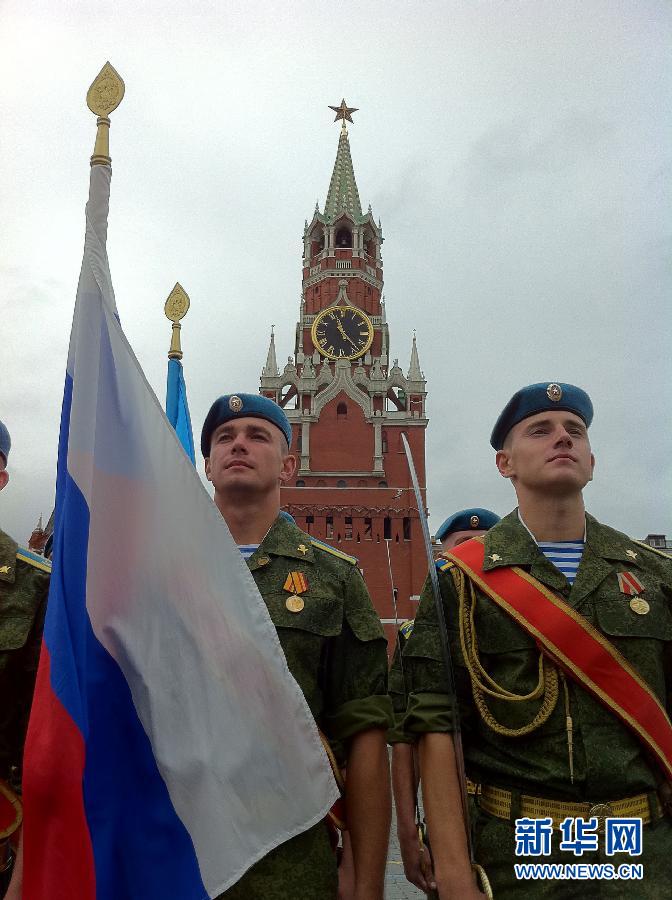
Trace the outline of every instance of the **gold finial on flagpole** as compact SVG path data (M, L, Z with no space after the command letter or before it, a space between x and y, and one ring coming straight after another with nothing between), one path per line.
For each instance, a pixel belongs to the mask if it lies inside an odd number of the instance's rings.
M93 154L91 158L91 166L98 165L109 165L111 161L109 154L109 133L110 123L109 114L115 110L122 101L125 91L125 86L123 81L112 65L107 61L89 88L86 99L88 108L97 116L97 134Z
M186 292L177 281L165 303L164 310L166 317L173 323L172 328L172 336L170 348L168 354L168 359L182 359L183 355L180 343L180 334L181 326L179 322L185 316L189 309L190 305L190 301Z

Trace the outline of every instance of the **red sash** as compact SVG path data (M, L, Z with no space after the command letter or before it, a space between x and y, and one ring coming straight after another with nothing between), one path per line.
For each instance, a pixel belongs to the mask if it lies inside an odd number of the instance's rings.
M484 547L482 540L475 538L460 545L443 556L453 562L488 596L534 638L541 650L609 709L638 736L659 762L668 780L672 780L672 724L663 706L642 678L612 644L592 625L561 598L519 567L509 566L483 571Z

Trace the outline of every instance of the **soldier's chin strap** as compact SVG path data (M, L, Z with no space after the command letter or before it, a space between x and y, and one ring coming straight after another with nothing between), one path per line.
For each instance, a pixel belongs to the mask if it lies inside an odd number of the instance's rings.
M451 700L452 734L460 792L462 815L469 857L480 888L489 900L493 897L491 887L485 871L475 862L467 785L467 778L464 758L460 720L452 661L448 634L425 508L410 447L406 435L402 432L401 437L408 465L416 501L427 559L430 580L434 597L443 657L448 684L448 692Z
M329 810L325 819L328 829L332 850L336 851L339 845L341 834L347 830L345 799L345 777L337 762L326 735L318 729L319 736L331 767L334 778L341 794Z

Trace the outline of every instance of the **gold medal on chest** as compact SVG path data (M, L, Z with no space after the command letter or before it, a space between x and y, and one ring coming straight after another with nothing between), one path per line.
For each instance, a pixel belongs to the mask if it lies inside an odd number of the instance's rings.
M650 605L645 599L640 596L633 596L629 602L630 607L632 611L639 615L645 615L649 613L650 609Z
M303 600L299 595L293 595L288 597L285 604L287 610L293 613L300 613L304 608L305 604Z
M293 613L299 613L304 609L305 603L300 595L308 590L308 581L304 573L297 571L290 571L284 583L283 589L292 594L286 600L285 606L287 610Z

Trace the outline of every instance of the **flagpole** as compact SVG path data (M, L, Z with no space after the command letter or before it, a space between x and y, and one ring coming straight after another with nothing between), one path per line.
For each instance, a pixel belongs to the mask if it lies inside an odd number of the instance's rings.
M181 360L183 356L180 339L181 321L189 310L190 302L188 295L181 285L177 282L165 302L164 313L172 323L172 334L170 347L168 353L168 366L165 410L167 417L191 462L195 465L195 454L191 422L188 408L186 388Z
M77 355L78 338L74 322L66 374L59 443L53 550L54 560L41 652L25 745L23 775L24 824L12 888L33 900L62 900L95 897L95 864L90 831L86 820L84 790L85 745L90 721L87 717L86 653L85 596L76 587L85 583L88 519L77 518L83 496L68 465L76 362L84 366ZM107 217L110 176L109 135L110 115L120 104L125 93L124 81L107 61L89 88L86 99L88 108L97 116L97 132L91 163L84 254L75 310L94 307L96 291L103 303L114 301L106 254ZM69 677L74 670L79 674L76 683ZM84 293L88 294L86 302L79 302ZM81 393L74 402L81 403Z

